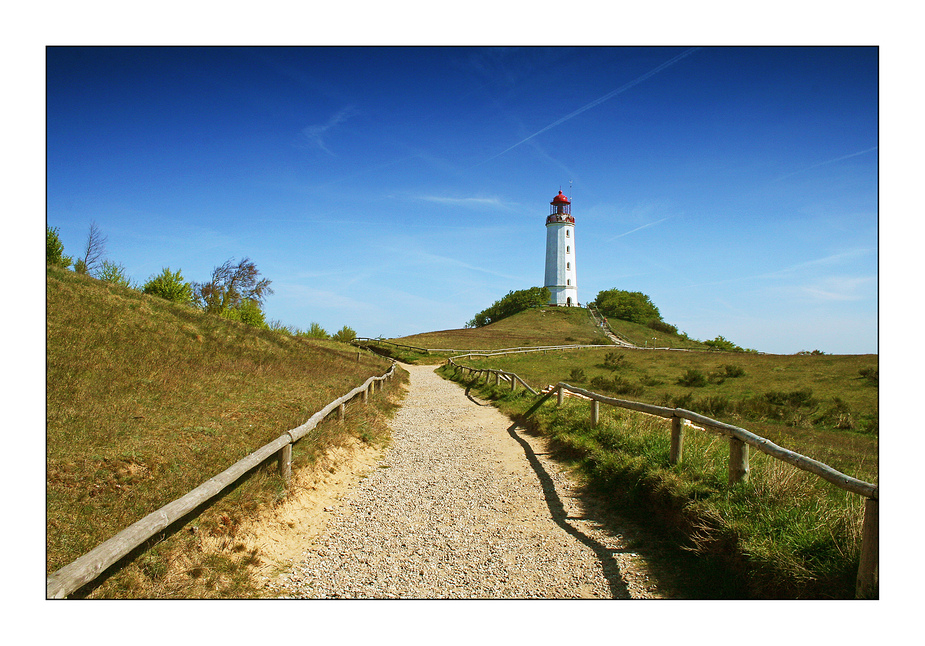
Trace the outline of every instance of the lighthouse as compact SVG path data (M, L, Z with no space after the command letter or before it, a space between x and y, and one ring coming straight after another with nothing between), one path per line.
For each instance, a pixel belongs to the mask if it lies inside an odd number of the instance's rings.
M575 222L570 212L570 200L560 190L550 204L550 213L546 220L547 235L546 240L545 284L551 294L549 305L574 306L578 305L575 263L575 245L574 234Z

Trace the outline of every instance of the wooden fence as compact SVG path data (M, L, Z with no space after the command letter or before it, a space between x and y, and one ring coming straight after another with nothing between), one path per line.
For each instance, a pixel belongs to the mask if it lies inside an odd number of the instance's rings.
M292 446L336 410L340 420L344 418L346 404L358 395L365 404L371 391L381 390L384 382L392 379L395 373L395 362L383 376L370 377L362 384L318 411L303 424L286 432L180 498L151 513L87 553L47 577L46 584L46 597L52 599L63 598L96 579L111 566L156 535L203 505L212 501L228 487L254 468L276 455L281 475L288 482L291 477Z
M879 582L879 486L854 478L818 461L779 446L768 440L742 428L721 422L685 409L671 408L609 397L560 382L555 385L558 406L562 404L565 393L572 393L589 400L591 425L599 424L601 403L645 413L671 420L671 438L669 458L671 464L681 463L683 455L684 420L727 437L729 442L729 457L728 480L730 485L746 481L749 473L749 446L774 458L788 463L799 469L812 473L842 489L866 498L860 561L856 584L856 598L877 598ZM502 380L509 381L514 391L518 381L533 395L539 394L516 374L494 369L466 367L456 363L453 356L447 363L477 379L485 374L487 383L493 376L497 385Z

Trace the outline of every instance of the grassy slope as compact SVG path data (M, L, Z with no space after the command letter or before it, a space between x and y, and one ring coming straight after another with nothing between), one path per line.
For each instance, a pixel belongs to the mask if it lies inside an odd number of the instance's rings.
M659 517L682 536L681 542L710 559L716 558L740 573L743 589L719 594L744 594L765 597L851 597L857 565L862 502L823 481L752 451L750 483L729 490L724 483L728 448L713 434L689 431L686 435L684 462L679 469L667 466L668 435L666 424L648 417L602 406L602 426L590 429L587 403L569 400L562 410L547 402L531 413L528 423L553 438L563 455L577 461L591 481L651 518ZM535 387L565 381L622 398L683 407L734 423L855 476L875 483L878 478L877 384L859 374L864 369L877 369L877 355L774 355L632 350L613 348L499 356L465 361L468 365L501 368L515 372ZM471 332L486 348L510 346L509 329L528 331L537 313L526 313ZM505 387L480 389L512 415L524 415L534 400L513 394ZM745 374L693 388L676 383L689 369L708 374L722 372L727 364L743 369ZM762 407L769 393L812 391L810 406ZM634 393L624 394L590 384L594 377L611 380L618 376ZM838 398L856 430L837 429L839 417L826 414ZM608 354L620 357L616 370L604 365ZM542 344L564 341L545 335ZM572 378L576 367L585 372L581 378ZM583 338L581 330L572 330L569 336ZM575 318L575 325L591 325Z
M46 287L47 325L47 570L51 572L74 559L148 513L182 495L288 429L298 426L319 408L388 367L387 360L363 352L358 362L356 349L333 342L302 339L249 327L66 271L48 267ZM295 452L312 450L311 438Z
M609 342L601 331L594 326L587 310L583 308L565 308L543 307L526 311L480 328L447 330L413 335L392 339L393 342L426 348L450 348L460 350L494 350L513 347L570 344L608 344Z

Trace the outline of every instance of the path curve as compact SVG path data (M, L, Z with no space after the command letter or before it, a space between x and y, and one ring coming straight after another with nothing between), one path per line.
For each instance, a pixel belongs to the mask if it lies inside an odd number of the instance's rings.
M373 470L329 510L328 525L275 585L283 596L299 598L489 598L662 598L641 557L627 546L625 535L609 533L589 515L568 476L548 458L542 439L525 433L495 408L470 396L463 388L434 374L434 366L404 366L410 373L410 389L392 421L392 443Z

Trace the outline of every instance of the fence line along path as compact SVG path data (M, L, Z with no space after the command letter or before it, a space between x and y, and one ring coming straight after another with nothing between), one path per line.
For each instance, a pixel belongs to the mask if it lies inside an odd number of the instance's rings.
M648 598L661 597L644 559L627 546L629 531L620 533L604 531L576 495L571 482L546 456L540 439L526 435L494 407L470 398L459 385L436 376L433 366L404 366L411 374L410 392L392 421L393 441L376 468L331 510L326 530L307 548L301 560L275 583L280 596L306 598Z

